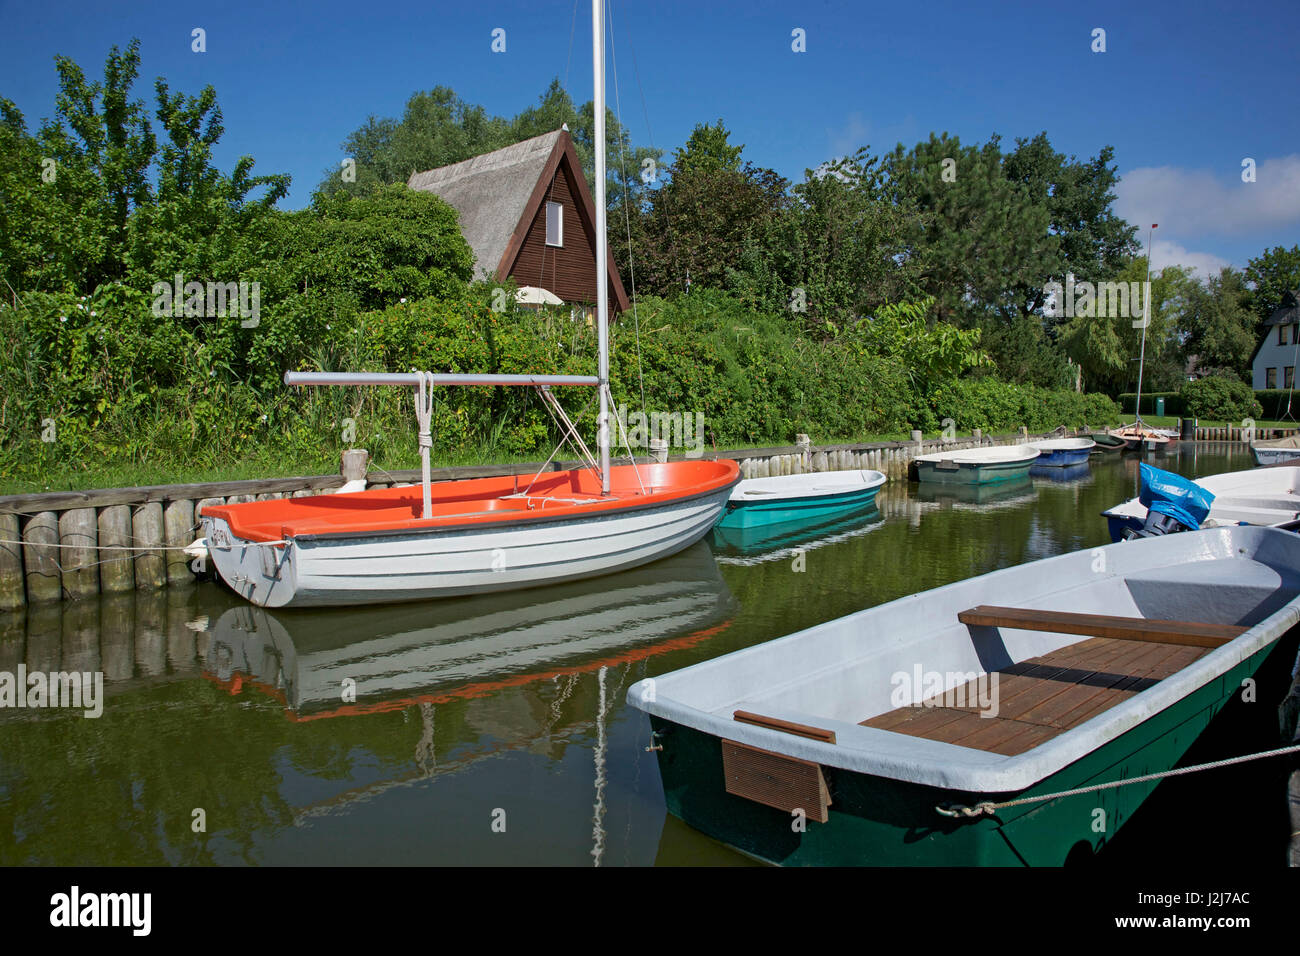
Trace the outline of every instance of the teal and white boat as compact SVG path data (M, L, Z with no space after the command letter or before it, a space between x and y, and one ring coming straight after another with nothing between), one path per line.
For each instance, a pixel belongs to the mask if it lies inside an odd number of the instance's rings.
M914 459L918 479L922 481L962 484L984 484L1019 479L1027 476L1030 468L1040 456L1039 450L1029 445L991 446L954 450L919 456Z
M882 472L870 470L849 470L758 478L742 480L732 491L725 510L715 526L719 528L748 528L795 522L809 522L840 513L864 508L874 500L877 492L887 479Z
M1290 665L1300 614L1300 536L1278 529L1240 526L1215 528L1110 545L1013 567L908 597L633 685L627 701L648 713L668 810L687 824L755 858L781 864L958 865L1054 865L1095 852L1119 830L1158 783L1152 779L1111 787L1112 783L1173 769L1210 722L1271 656ZM1066 791L1106 784L1090 793L1066 795Z

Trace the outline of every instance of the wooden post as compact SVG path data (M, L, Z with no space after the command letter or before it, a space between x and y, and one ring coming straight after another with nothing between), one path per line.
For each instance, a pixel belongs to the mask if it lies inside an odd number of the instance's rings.
M134 563L132 551L103 550L101 554L100 585L101 592L109 594L134 590ZM103 508L98 515L98 537L101 548L131 548L132 541L130 505L116 505Z
M190 544L195 538L194 519L194 502L189 500L175 500L168 503L163 514L165 536L164 540L169 549L166 553L166 577L168 585L193 584L194 576L189 567L189 556L180 550Z
M344 481L365 480L367 474L369 453L366 449L346 449L342 452L340 469Z
M67 598L74 600L97 595L99 591L97 522L94 509L75 509L62 512L59 517L60 561L62 568L62 587Z
M0 513L0 612L9 611L22 607L25 601L21 544L12 542L21 542L19 519L16 514Z
M166 581L166 568L161 546L163 542L163 515L161 503L151 502L139 506L134 513L132 519L133 547L156 550L135 551L135 580L137 589L155 589L163 587Z
M55 512L41 512L30 517L23 528L25 581L28 602L33 604L60 600L62 593L58 555L60 549L52 546L58 544L58 522Z

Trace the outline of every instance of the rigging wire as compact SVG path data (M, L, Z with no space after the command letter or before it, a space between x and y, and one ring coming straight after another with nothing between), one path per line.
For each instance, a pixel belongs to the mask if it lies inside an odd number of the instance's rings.
M626 152L623 148L623 137L625 129L621 112L614 24L613 23L612 4L607 6L606 15L609 22L610 39L609 44L611 56L615 98L615 109L619 135L618 149L619 163L622 176L622 195L628 250L628 264L637 358L637 366L641 400L641 412L645 413L646 407L635 277L635 270L630 227L630 188L626 165Z

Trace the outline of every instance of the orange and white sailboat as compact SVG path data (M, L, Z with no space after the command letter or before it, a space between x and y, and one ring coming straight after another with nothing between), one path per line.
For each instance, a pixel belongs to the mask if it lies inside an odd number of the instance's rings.
M735 461L687 461L610 467L610 444L605 150L595 149L598 376L456 375L427 373L286 373L286 385L400 385L414 388L423 476L421 486L205 507L200 513L209 556L224 582L256 605L271 607L368 604L470 594L540 586L626 570L679 552L704 537L720 515L740 474ZM586 467L528 477L504 477L430 483L432 388L462 385L536 386L586 461ZM599 392L598 453L593 456L549 390L550 386L595 386ZM605 143L603 6L593 2L595 141Z

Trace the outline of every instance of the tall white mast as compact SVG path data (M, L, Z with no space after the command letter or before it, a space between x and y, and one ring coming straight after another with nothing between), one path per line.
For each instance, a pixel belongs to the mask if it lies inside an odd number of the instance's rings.
M1140 410L1144 365L1145 347L1145 342L1151 314L1151 288L1150 284L1151 264L1151 243L1153 231L1157 224L1152 224L1149 232L1147 258L1147 271L1146 276L1144 317L1142 321L1142 333L1140 355L1139 374L1137 384L1137 392L1135 410L1135 425L1140 429L1142 422Z
M606 215L606 156L603 0L593 0L592 12L594 89L595 214L595 255L596 259L599 398L598 435L599 461L603 495L610 492L610 440L608 420L609 373L608 360L608 293Z

